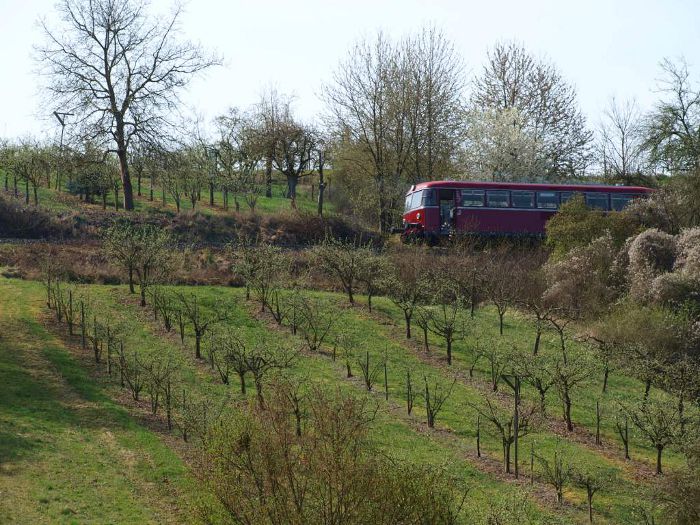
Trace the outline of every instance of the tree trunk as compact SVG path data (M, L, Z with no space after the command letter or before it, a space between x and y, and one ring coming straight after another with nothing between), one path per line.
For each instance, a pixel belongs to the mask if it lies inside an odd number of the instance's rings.
M118 145L117 152L118 160L119 158L121 179L123 190L123 199L124 209L129 211L134 209L133 190L129 172L126 145ZM116 201L116 194L115 199Z
M499 312L499 331L500 335L503 335L503 325L504 313Z
M592 492L589 487L587 490L588 508L589 520L590 521L588 522L593 523L592 501L593 496Z
M664 446L658 445L656 446L657 450L657 454L656 471L657 474L662 474L662 454Z
M541 328L538 326L537 328L535 341L533 351L533 355L537 356L539 351L540 344L541 338Z
M288 174L286 175L287 183L287 198L291 200L292 208L296 208L296 190L299 180L298 175L294 174L290 175Z
M506 473L510 473L511 472L510 465L510 450L511 446L509 442L504 441L503 445L504 455L504 469Z
M37 185L35 184L33 184L33 190L34 204L35 206L38 205L38 196Z
M606 366L604 372L604 378L602 390L603 393L606 393L607 389L608 380L609 376L609 371L610 373L609 367Z
M571 400L567 389L564 394L565 414L565 418L567 426L567 430L570 432L573 431L573 426L571 418Z
M481 450L480 446L481 442L480 429L480 415L477 415L476 439L477 457L481 458Z
M272 196L272 156L268 155L265 162L265 175L266 193L266 197L271 198Z
M246 373L237 372L239 376L241 392L241 394L245 395L246 393L245 374Z
M213 207L214 205L214 185L212 181L209 185L209 205Z
M406 311L404 311L405 322L406 328L406 338L409 339L411 338L411 315Z
M133 275L133 268L129 268L128 275L129 273L129 288L130 294L134 294L135 293Z
M542 389L538 389L540 397L540 409L543 417L546 416L546 392Z
M195 334L195 354L197 359L201 359L201 335L198 331Z
M646 379L645 384L645 389L643 399L644 403L645 402L647 401L649 396L651 385L651 379Z
M297 410L294 411L296 423L296 435L297 437L301 437L302 433L301 424L301 411L297 409Z
M447 357L448 365L452 365L452 341L451 337L446 339L447 353Z
M323 216L324 193L325 187L323 168L323 154L319 152L319 186L318 201L317 212L319 216Z

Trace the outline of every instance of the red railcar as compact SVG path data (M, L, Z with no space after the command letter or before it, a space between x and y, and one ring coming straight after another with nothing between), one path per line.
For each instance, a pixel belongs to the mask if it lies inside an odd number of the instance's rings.
M609 211L620 211L633 199L643 197L654 190L643 187L591 185L509 183L453 181L432 181L414 185L407 194L403 222L403 236L405 240L423 238L429 240L460 233L501 236L544 236L546 223L557 211L560 205L577 195L582 195L587 205L593 208Z

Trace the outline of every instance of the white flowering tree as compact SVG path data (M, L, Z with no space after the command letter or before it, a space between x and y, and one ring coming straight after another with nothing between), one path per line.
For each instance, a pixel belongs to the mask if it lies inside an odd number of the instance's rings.
M481 109L474 107L467 113L466 144L463 152L465 172L471 177L499 181L506 181L532 179L542 176L544 167L538 156L539 144L536 138L525 127L525 118L515 107L502 110L492 109Z

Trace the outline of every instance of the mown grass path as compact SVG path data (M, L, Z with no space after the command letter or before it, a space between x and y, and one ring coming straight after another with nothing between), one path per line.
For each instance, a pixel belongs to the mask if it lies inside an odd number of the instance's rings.
M39 322L45 314L40 284L0 279L0 523L177 523L189 521L186 510L189 481L186 469L180 459L151 432L141 426L121 407L111 400L99 383L95 382L70 354L64 345Z

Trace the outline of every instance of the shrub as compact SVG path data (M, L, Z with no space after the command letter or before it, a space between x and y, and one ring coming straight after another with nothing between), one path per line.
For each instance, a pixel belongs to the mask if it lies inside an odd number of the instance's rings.
M575 248L586 246L595 239L601 237L607 232L616 247L622 246L625 240L639 230L639 223L627 211L606 213L601 211L588 208L581 196L577 196L561 206L557 214L548 221L546 228L546 244L552 248L554 257L558 259Z
M6 237L35 239L42 238L65 238L74 235L73 216L67 216L63 218L58 218L36 207L25 205L13 198L0 194L0 236Z
M640 234L630 243L628 254L629 258L628 277L631 295L636 299L643 302L651 299L651 281L663 273L672 271L676 256L677 249L674 237L657 229L650 229Z

